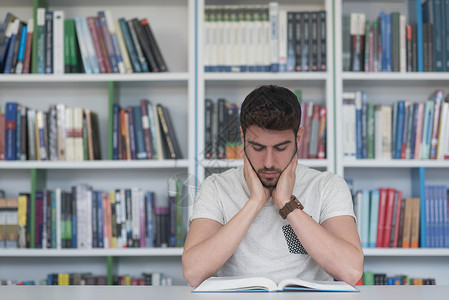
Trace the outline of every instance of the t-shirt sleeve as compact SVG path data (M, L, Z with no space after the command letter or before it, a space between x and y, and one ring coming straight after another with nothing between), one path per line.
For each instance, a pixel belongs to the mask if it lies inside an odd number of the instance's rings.
M333 176L328 186L324 191L320 217L320 224L326 220L333 217L347 215L351 216L355 219L353 207L352 197L348 186L344 179L339 176Z
M197 192L195 199L193 208L193 212L189 220L191 223L194 219L201 218L206 218L214 220L218 222L223 225L225 223L222 204L219 196L217 192L217 188L215 180L213 175L207 178L200 186Z

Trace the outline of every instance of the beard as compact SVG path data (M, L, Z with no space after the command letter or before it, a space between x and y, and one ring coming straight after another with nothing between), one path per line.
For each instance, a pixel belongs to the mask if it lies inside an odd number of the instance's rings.
M279 179L282 172L282 170L274 168L260 168L256 173L263 186L267 188L275 188L277 185ZM275 177L267 178L263 176L263 172L276 172L277 174L277 176Z

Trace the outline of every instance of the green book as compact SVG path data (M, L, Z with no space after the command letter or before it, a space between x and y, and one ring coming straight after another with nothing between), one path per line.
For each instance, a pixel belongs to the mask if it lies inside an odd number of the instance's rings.
M370 271L365 271L363 274L363 284L366 285L374 285L374 273Z
M37 37L37 73L41 74L45 73L45 8L38 8L37 11L37 31L36 29Z

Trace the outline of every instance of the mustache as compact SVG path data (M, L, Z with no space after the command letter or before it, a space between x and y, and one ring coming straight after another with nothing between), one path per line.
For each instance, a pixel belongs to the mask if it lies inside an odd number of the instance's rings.
M275 172L280 173L283 171L281 170L273 167L271 168L262 168L258 170L259 174L261 172Z

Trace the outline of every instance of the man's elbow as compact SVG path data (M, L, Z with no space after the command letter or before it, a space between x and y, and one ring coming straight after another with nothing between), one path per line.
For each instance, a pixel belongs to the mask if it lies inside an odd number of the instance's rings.
M351 285L354 285L362 278L363 274L363 263L364 259L363 252L360 256L360 257L356 263L351 267L347 268L346 269L341 279L342 280Z
M204 279L200 277L199 273L194 267L190 266L188 262L185 261L188 259L186 259L184 255L183 254L182 261L182 268L183 276L187 283L192 287L196 287L201 284Z

